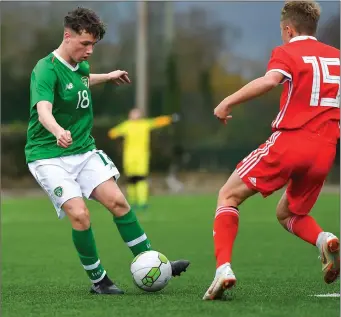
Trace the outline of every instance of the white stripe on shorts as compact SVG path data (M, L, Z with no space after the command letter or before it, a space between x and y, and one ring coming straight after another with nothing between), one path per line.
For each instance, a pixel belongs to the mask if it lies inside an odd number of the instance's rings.
M280 136L281 132L277 131L278 132L273 133L269 140L266 141L266 143L265 147L261 149L257 149L257 150L253 152L244 160L243 165L238 168L237 170L238 174L241 178L245 176L251 169L255 167L264 156L268 155L271 145L272 147L279 136Z

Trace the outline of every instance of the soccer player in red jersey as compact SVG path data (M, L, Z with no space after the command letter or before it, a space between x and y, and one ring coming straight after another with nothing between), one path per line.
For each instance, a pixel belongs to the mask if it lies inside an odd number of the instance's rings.
M261 95L267 92L278 85L283 83L283 90L280 102L280 110L272 125L273 133L267 141L238 164L236 169L219 192L213 232L216 262L216 272L214 280L203 297L204 300L221 299L225 290L235 286L236 278L231 268L231 257L234 241L238 232L239 212L238 207L248 198L257 193L261 193L265 197L286 185L286 190L278 204L276 212L279 223L288 231L305 241L317 247L320 253L325 283L333 283L338 277L340 272L339 239L331 233L325 232L309 214L317 199L327 175L331 168L335 157L337 140L340 134L340 111L339 107L340 97L340 50L317 41L315 36L320 15L320 6L314 1L287 1L282 9L280 26L283 45L275 48L272 53L265 76L254 80L223 100L214 110L214 115L225 124L232 118L231 113L234 106Z

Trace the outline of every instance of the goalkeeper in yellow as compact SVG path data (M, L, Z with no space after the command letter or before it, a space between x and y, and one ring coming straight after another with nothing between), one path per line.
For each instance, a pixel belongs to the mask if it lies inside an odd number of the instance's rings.
M123 169L127 179L127 194L129 203L140 209L146 209L148 205L149 187L147 180L149 172L150 148L150 134L152 130L164 127L178 121L179 119L179 115L175 114L168 116L161 116L153 118L143 118L141 110L137 108L135 108L130 111L128 120L114 127L107 132L110 139L114 139L118 137L124 137L123 154Z

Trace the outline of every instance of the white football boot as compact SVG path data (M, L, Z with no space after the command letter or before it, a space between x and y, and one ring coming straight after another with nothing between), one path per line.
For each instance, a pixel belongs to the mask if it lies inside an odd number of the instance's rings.
M331 233L327 232L323 232L319 234L316 244L320 252L320 259L322 263L322 271L324 274L324 281L328 284L332 283L339 277L340 273L340 244L339 240L336 236Z
M231 268L231 267L230 263L226 263L217 268L214 280L206 292L203 298L203 300L211 300L222 299L222 298L224 294L225 290L231 289L236 283L236 278Z

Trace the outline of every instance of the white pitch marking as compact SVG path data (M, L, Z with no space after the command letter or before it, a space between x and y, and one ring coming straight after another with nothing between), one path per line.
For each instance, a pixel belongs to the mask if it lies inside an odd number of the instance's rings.
M309 296L322 297L340 297L340 294L338 293L331 293L327 294L323 294L311 295Z

